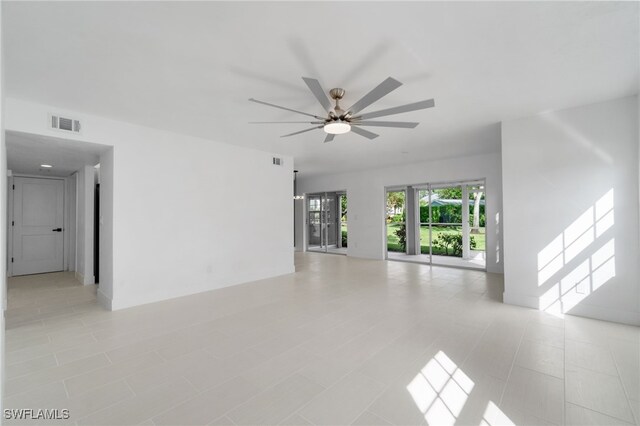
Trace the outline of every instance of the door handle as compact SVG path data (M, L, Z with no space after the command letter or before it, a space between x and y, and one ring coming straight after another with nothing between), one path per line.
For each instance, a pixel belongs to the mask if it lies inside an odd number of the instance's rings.
M62 228L56 228L51 231L55 232L62 232Z

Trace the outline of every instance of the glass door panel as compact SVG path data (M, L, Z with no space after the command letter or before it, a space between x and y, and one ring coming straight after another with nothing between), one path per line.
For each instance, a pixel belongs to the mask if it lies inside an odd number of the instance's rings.
M432 191L429 189L418 189L418 204L419 212L418 216L419 226L420 248L420 254L429 256L428 261L430 264L432 260L431 257L433 249L432 246L432 236L431 219L432 209L431 202L433 195Z
M347 248L348 246L347 216L347 199L346 194L339 194L339 199L340 221L340 230L338 242L338 246L341 248Z
M462 258L464 249L463 236L463 203L463 190L462 185L453 185L439 186L432 186L431 207L431 238L432 264L449 264L449 257Z
M387 191L386 198L386 220L387 242L387 252L406 253L406 223L405 200L405 190L399 191Z
M327 193L324 197L324 207L325 229L325 248L337 248L337 222L338 218L336 209L337 205L335 193Z
M322 250L322 214L321 207L322 197L317 195L311 195L307 197L308 203L308 250Z
M469 252L468 257L469 261L476 265L485 267L486 263L486 224L485 201L485 191L484 182L479 183L475 183L467 185L467 191L469 195Z

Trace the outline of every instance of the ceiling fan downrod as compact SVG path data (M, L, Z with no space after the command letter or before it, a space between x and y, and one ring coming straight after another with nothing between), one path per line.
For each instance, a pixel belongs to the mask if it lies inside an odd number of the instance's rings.
M340 107L339 102L344 96L345 90L341 88L332 88L329 93L331 97L335 102L334 111L330 111L330 115L333 120L346 120L347 115L344 110Z

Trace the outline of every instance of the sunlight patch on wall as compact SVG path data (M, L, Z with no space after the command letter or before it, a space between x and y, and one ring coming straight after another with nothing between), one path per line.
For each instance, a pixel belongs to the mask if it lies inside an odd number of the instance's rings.
M540 309L556 315L567 313L587 297L611 279L616 276L615 263L615 239L612 238L587 259L565 275L546 292L540 298Z
M553 124L572 140L575 143L581 146L591 152L595 153L600 159L608 164L613 164L613 157L594 143L579 130L574 126L568 123L564 120L556 116L557 111L540 114L540 117L548 122Z
M614 226L614 191L611 189L583 213L559 235L538 253L538 286L546 285L552 277L556 277L568 264L594 245L605 232ZM583 300L615 276L615 239L612 238L594 253L565 273L539 298L539 308L556 315L561 315L571 310Z
M584 212L560 234L538 253L538 285L541 286L562 269L567 264L595 242L595 240L614 225L614 192L612 188L592 206Z
M428 423L432 425L454 425L456 420L463 408L470 393L474 386L474 382L443 352L439 351L412 380L407 387L416 405Z

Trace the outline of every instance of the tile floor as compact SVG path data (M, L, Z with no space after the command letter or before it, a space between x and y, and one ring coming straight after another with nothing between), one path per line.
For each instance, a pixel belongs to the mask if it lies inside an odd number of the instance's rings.
M501 304L502 277L477 271L432 267L409 263L360 260L342 256L308 253L295 255L298 273L115 312L104 311L95 303L95 286L80 287L68 273L13 278L9 282L6 341L5 408L54 408L70 410L70 420L50 423L175 425L208 424L346 424L369 425L406 424L636 424L640 418L640 328L568 316L563 320L537 311Z

